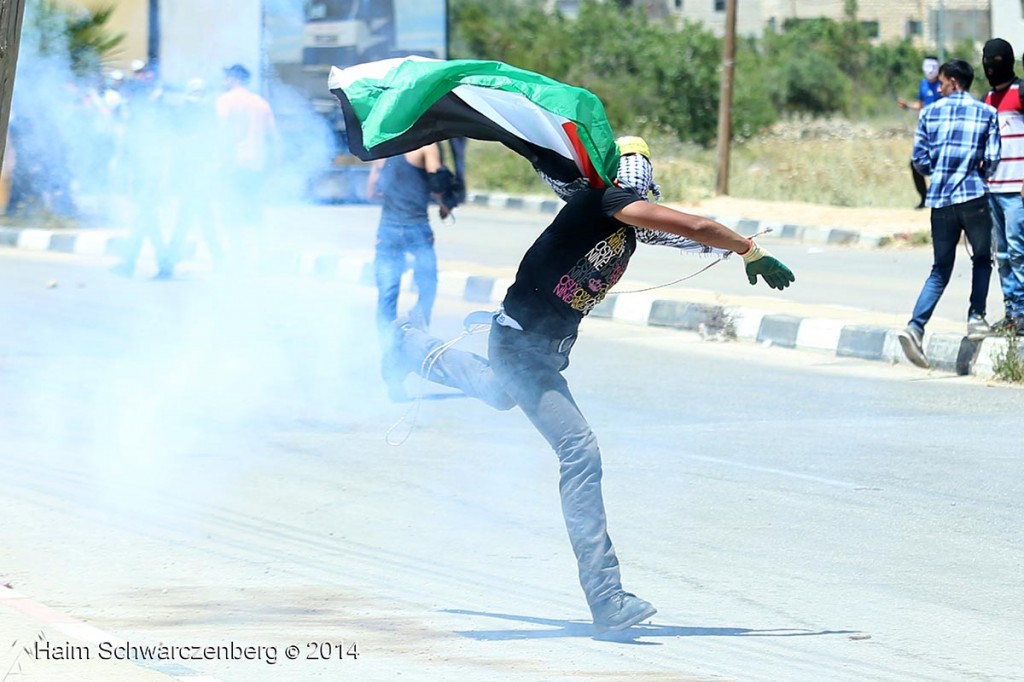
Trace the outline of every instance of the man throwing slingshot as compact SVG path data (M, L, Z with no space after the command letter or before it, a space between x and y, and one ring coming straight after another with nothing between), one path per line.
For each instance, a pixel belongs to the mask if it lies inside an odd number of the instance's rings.
M473 353L442 348L443 342L407 323L394 326L395 342L404 370L457 389L502 411L518 406L550 444L560 461L560 494L565 523L578 564L579 578L598 632L624 630L651 617L657 610L648 602L623 590L617 557L608 533L601 487L602 470L600 450L591 428L577 405L562 374L567 365L581 319L599 303L622 276L638 241L726 255L741 254L750 284L761 278L771 287L782 290L796 279L788 268L757 244L715 221L646 202L649 194L657 192L648 146L641 138L630 137L617 140L620 156L615 184L604 188L578 190L526 253L490 329L487 360Z

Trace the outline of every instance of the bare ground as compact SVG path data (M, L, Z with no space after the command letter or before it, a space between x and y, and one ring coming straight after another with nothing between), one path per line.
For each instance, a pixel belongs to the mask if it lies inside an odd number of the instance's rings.
M881 208L856 208L809 204L800 202L780 202L733 198L727 195L693 202L681 202L673 205L683 210L697 212L721 218L741 218L797 225L849 229L872 235L905 235L910 233L929 230L929 210Z

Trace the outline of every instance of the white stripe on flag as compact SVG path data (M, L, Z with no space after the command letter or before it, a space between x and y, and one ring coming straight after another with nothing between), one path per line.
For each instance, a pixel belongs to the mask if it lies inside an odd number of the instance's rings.
M554 151L566 158L573 160L582 173L583 168L563 127L568 119L549 112L531 103L522 94L477 86L459 85L453 92L470 106L499 126L525 140Z
M328 83L328 89L332 90L346 87L358 80L372 80L381 81L391 72L407 61L419 61L438 62L443 61L414 55L415 56L387 59L355 65L343 69L335 66L331 67Z

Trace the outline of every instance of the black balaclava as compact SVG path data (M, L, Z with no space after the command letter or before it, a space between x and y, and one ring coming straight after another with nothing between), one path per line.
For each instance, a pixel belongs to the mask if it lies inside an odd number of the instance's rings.
M993 38L984 44L982 64L988 81L992 87L1012 81L1015 77L1014 68L1014 55L1012 46L1005 40L998 38Z

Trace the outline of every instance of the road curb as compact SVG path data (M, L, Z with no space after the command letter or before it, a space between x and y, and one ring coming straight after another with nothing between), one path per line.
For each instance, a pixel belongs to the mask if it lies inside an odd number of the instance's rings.
M910 365L898 342L899 329L853 324L830 318L807 318L767 312L752 308L662 299L646 294L610 294L591 313L591 317L629 324L670 328L749 341L767 346L832 353L836 357L858 359ZM965 336L947 333L925 335L925 349L934 369L991 379L995 355L1007 347L1007 339L989 338L979 341L969 341ZM438 290L471 302L498 306L512 280L459 273L442 274L443 285ZM412 289L412 282L406 278L402 289Z
M818 245L857 245L876 248L887 238L883 235L866 234L861 231L838 227L798 225L775 221L767 221L721 215L712 215L701 212L694 213L726 225L746 236L751 236L767 230L766 238ZM490 192L468 192L466 204L504 210L530 210L538 212L554 214L565 204L561 200Z
M908 365L897 339L898 329L850 324L831 318L806 318L767 312L741 306L724 306L656 298L648 293L612 294L593 310L592 316L620 322L730 336L764 345L832 353L836 356ZM1007 348L1007 340L993 337L976 343L954 333L925 334L925 349L934 369L991 379L996 355ZM40 228L0 228L0 245L29 250L96 256L115 256L126 237L121 233L98 232L63 233ZM287 259L275 270L276 274L297 274L373 286L375 281L372 261L335 254L301 253ZM871 239L852 231L829 228L818 228L722 217L717 219L749 235L770 227L774 239L789 239L806 243L837 244L869 243ZM437 293L484 305L498 305L513 279L490 277L461 272L440 271ZM525 209L556 213L562 201L500 194L470 194L468 203L502 209ZM401 284L404 291L413 290L411 273L406 273Z

